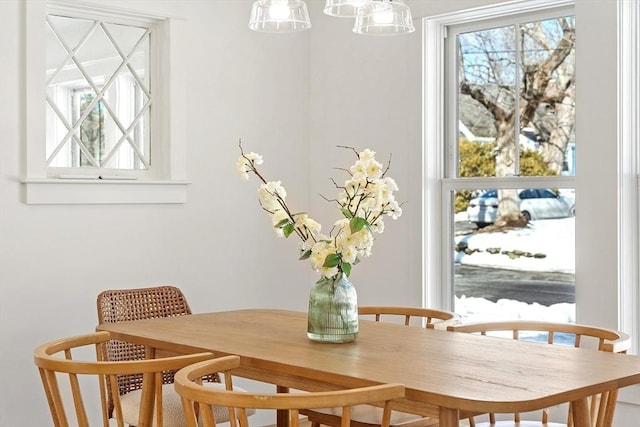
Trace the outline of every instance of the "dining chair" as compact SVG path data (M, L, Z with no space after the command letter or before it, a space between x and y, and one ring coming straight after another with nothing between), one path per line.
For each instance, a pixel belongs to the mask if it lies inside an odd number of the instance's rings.
M358 311L360 317L374 316L376 321L381 321L396 317L404 318L404 324L411 327L413 319L418 319L421 325L427 328L445 328L449 325L454 325L460 323L460 316L453 312L429 308L398 306L359 306Z
M631 344L630 337L623 332L597 327L577 324L534 321L499 321L454 325L448 325L447 331L470 333L513 339L532 341L555 345L567 345L577 347L591 348L595 350L619 353L626 353ZM542 410L540 420L522 420L520 413L515 413L512 420L496 421L496 414L488 414L489 422L477 423L474 418L469 418L470 427L569 427L573 425L570 405L566 423L557 423L549 422L549 409ZM611 426L614 414L617 396L617 387L605 393L591 396L589 406L592 427L600 427Z
M97 312L99 324L136 320L182 316L192 314L190 307L184 294L178 287L170 285L163 285L152 287L105 290L97 295ZM109 340L103 347L103 354L104 360L113 361L127 361L144 359L155 355L147 354L148 350L145 346L117 340ZM180 414L180 420L176 420L172 427L178 427L185 424L181 418L182 414L180 398L172 387L174 371L168 369L163 375L164 392L166 396L164 403L170 414ZM136 374L118 375L118 389L120 396L142 388L143 380L142 375ZM220 377L213 372L206 380L211 383L220 383ZM109 415L113 410L113 401L109 388L108 393L108 401Z
M175 377L175 389L181 397L188 427L197 427L199 421L203 427L215 427L218 420L211 406L228 407L230 427L248 427L247 409L259 410L257 409L276 410L287 414L290 427L298 427L300 419L300 410L306 408L340 407L342 422L341 427L350 426L351 410L355 405L368 404L378 404L382 406L380 419L377 424L385 427L389 426L392 400L404 397L404 386L400 384L384 384L357 388L317 392L273 393L257 393L237 392L229 389L233 384L233 371L240 366L240 356L226 356L190 365L179 370ZM201 377L212 372L224 373L227 390L206 388L202 385Z
M71 425L87 427L91 424L97 425L91 414L100 408L102 425L106 427L110 425L109 418L115 418L118 427L122 427L126 424L138 426L175 427L173 420L174 414L168 414L163 404L166 397L161 388L162 372L166 370L176 370L185 366L215 357L210 353L202 353L154 359L112 362L104 361L102 347L110 338L110 334L104 331L60 339L40 345L34 350L34 361L39 371L53 422L55 427L67 427ZM142 389L121 396L117 389L117 377L124 374L129 375L137 374L145 376L145 384ZM113 399L113 415L109 413L107 398L109 388ZM147 408L154 419L147 418ZM185 418L181 410L179 417Z
M455 324L459 322L460 316L452 312L427 308L400 306L358 306L358 315L364 319L373 317L376 322L398 319L407 326L419 326L429 328L439 327L444 329L448 324ZM339 413L338 408L323 408L318 410L306 409L301 410L302 414L306 415L310 422L312 427L318 427L322 425L333 427L339 427L342 421ZM380 417L380 409L374 406L363 405L352 408L351 416L351 427L375 427ZM434 418L421 416L397 411L393 411L390 420L392 427L425 427L438 425L438 420Z
M153 287L105 290L97 295L97 315L99 324L127 321L188 315L192 313L186 298L179 288L169 285L162 285ZM123 361L144 359L148 357L145 346L117 340L111 340L103 346L105 360L112 361ZM120 375L118 379L119 394L125 394L142 388L142 375ZM168 384L173 382L173 372L169 371L163 375L163 383ZM110 413L114 409L110 393L108 400ZM215 375L209 380L219 382L219 377ZM179 398L169 400L179 403Z

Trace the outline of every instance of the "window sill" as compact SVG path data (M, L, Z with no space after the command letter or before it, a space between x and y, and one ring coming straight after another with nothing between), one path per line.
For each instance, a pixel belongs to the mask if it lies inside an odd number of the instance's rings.
M123 180L72 179L43 178L45 179L22 179L22 199L25 204L179 204L186 203L187 187L190 183L189 181L159 181Z

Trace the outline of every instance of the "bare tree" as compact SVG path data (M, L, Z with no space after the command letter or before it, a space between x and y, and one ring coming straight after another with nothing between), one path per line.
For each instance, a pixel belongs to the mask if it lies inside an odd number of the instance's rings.
M541 153L550 168L559 174L563 166L566 148L573 135L574 127L575 67L574 68L575 28L573 16L462 34L458 38L459 90L460 96L469 96L493 117L496 137L496 177L514 176L519 174L517 158L519 136L525 128L533 129L537 141L541 146ZM500 198L499 213L496 225L520 225L527 222L520 215L516 190L503 190L498 193Z
M529 83L521 94L521 122L535 129L542 147L542 154L549 167L559 174L562 170L567 145L574 133L575 117L575 27L572 18L556 19L557 25L550 28L558 31L546 31L541 22L521 26L522 40L532 40L532 51L548 52L547 57L536 55L521 55L525 58L534 57L532 62L523 61L523 81Z

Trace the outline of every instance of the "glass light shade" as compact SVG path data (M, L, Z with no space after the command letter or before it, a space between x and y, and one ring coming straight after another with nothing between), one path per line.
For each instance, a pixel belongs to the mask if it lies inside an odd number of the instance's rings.
M260 32L282 33L302 31L311 28L311 23L307 7L305 2L301 0L257 0L253 5L249 22L249 29Z
M375 0L367 3L358 10L353 30L356 34L377 35L390 35L410 33L415 31L410 9L402 0ZM388 6L381 8L381 4Z
M355 18L357 15L357 10L372 0L326 0L325 8L323 10L325 14L336 17L342 17Z

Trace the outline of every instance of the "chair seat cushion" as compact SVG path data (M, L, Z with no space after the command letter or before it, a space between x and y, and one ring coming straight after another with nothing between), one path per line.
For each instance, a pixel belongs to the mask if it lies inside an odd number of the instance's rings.
M351 408L351 418L352 422L367 424L374 426L379 426L382 419L383 409L375 406L367 405L356 405ZM419 415L396 411L392 411L390 421L390 426L411 426L416 425L423 426L438 425L437 419L426 418ZM321 409L300 411L306 414L311 421L315 412L322 415L341 417L342 412L342 408L325 408Z
M181 400L174 388L174 384L164 384L162 388L163 416L163 421L164 427L187 427ZM120 397L123 414L123 419L124 423L132 426L138 426L139 405L140 403L142 390L138 389ZM213 406L216 423L223 423L229 421L229 413L226 407ZM224 383L204 383L207 387L211 387L219 389L224 389ZM239 387L233 386L234 391L247 391ZM256 410L247 410L247 416L254 414Z

